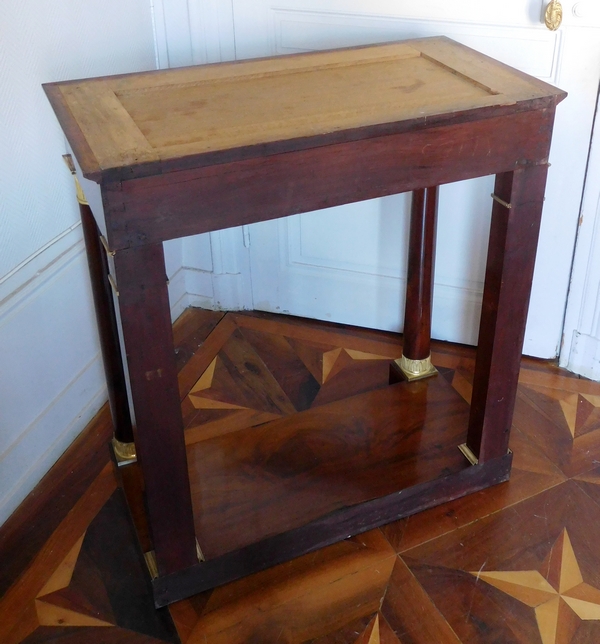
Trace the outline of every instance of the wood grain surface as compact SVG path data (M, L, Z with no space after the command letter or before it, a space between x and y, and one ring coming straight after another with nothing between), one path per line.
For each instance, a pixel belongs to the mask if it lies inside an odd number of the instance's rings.
M162 244L148 245L115 255L115 274L119 291L119 304L123 337L127 353L129 377L136 423L136 452L144 474L146 499L159 571L163 573L173 572L196 563L195 536L192 522L190 492L177 381L177 371Z
M532 644L595 644L600 638L600 560L596 546L600 535L600 384L580 379L542 360L522 360L511 443L515 461L510 481L330 546L169 606L169 611L155 611L149 583L127 513L105 456L94 450L94 441L107 445L107 411L90 425L86 440L75 443L46 481L1 530L0 557L5 582L0 601L0 637L4 643L151 643L180 641L187 644L259 642L263 644L432 644ZM300 367L283 344L293 345L322 392L335 384L336 398L345 386L352 388L364 366L400 356L402 338L393 334L261 314L222 315L193 309L185 314L175 331L176 344L188 354L210 327L215 335L225 319L250 337L259 357L277 348L267 368L304 413L328 407L293 395L302 379L289 378ZM474 349L433 341L431 351L441 379L466 402L470 397L474 374ZM382 372L366 370L362 384L373 383L375 393L383 391ZM132 501L144 513L142 495ZM195 370L198 382L207 367ZM241 410L220 411L232 415Z
M354 132L353 139L394 131L398 123L450 120L460 113L478 112L480 119L489 107L498 115L507 106L520 110L536 102L550 108L565 96L562 92L443 37L404 42L148 73L48 84L45 88L87 178L98 181L101 176L139 176L171 168L182 158L205 159L213 163L301 147L330 144L340 140L339 133Z
M495 200L493 209L478 344L478 350L469 429L468 445L481 462L505 454L507 449L516 395L521 353L529 302L548 166L540 165L496 176L495 194L509 204L509 209Z
M513 170L519 163L533 164L547 161L554 115L553 109L493 117L473 122L454 122L443 127L414 128L409 131L357 141L343 141L335 144L209 166L157 174L128 181L106 183L103 190L107 234L111 248L116 249L267 220L342 204L485 175Z

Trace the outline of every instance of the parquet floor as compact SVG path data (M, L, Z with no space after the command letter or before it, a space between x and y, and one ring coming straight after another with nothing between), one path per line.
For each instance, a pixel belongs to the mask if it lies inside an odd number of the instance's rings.
M115 472L106 446L112 429L106 408L102 412L0 531L0 643L111 643L180 642L187 644L461 644L598 644L600 640L600 384L580 379L547 363L523 359L511 443L515 461L510 482L446 504L156 611L153 606L142 552L152 547L144 523L137 466ZM360 413L358 400L379 407L387 404L389 360L400 356L401 338L391 334L259 314L226 314L189 309L176 324L175 334L192 488L202 479L213 492L195 500L197 532L214 535L199 541L207 557L253 541L257 529L268 533L296 516L360 498L367 483L383 490L395 476L392 456L375 471L369 461L373 449L394 451L393 438L367 439L356 431L349 445L311 427L310 418ZM435 342L432 360L439 370L436 383L423 386L466 407L470 396L475 351L464 347ZM341 466L363 457L368 476L346 476ZM245 466L247 477L231 474L221 456L226 452ZM247 428L254 428L252 449L231 447ZM234 507L246 507L244 525L226 520ZM304 417L309 432L299 441L293 418ZM276 426L281 442L265 441L263 429ZM316 478L330 481L321 498L313 490ZM327 451L327 459L316 459L310 448L318 444ZM254 471L257 458L266 472L260 479ZM139 540L126 505L130 500ZM215 532L220 516L223 528Z

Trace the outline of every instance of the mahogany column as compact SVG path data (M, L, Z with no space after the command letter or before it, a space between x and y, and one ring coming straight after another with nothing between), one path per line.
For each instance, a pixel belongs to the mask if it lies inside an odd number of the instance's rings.
M65 156L65 162L74 176L79 207L95 311L108 394L109 404L114 428L113 447L118 460L125 462L135 460L135 445L124 370L112 289L108 278L109 268L105 249L101 243L99 230L91 210L75 174L75 168L69 154Z
M109 268L105 250L100 241L100 234L89 206L80 202L80 212L85 243L95 308L108 391L109 403L114 426L115 440L122 444L133 444L134 439L127 394L126 383L119 340L112 289L108 280ZM135 457L135 450L131 456Z
M117 251L114 257L115 272L119 294L118 302L121 315L121 323L137 426L136 443L138 459L144 476L146 501L159 575L172 573L198 563L189 479L183 429L163 248L162 242Z
M438 188L435 186L424 189L414 190L412 199L408 259L407 290L405 304L405 316L403 338L403 356L395 362L405 378L412 380L432 376L438 372L431 363L430 355L431 321L437 214Z
M467 447L480 464L506 454L516 396L523 342L531 289L548 166L542 164L520 168L515 171L497 175L496 179L481 318L467 443Z

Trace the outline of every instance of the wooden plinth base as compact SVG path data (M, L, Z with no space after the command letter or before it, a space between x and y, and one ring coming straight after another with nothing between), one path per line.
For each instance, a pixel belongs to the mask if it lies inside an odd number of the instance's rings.
M393 343L374 341L367 331L363 341L350 334L322 328L308 332L296 324L240 315L227 315L180 374L187 458L196 536L205 561L153 580L156 606L162 606L286 561L341 540L508 479L512 454L473 466L458 449L467 437L469 405L445 377L389 383L389 371L402 347ZM144 550L154 549L144 518L143 486L135 465L120 469Z
M393 521L508 480L512 461L512 454L508 453L505 457L488 462L485 466L471 466L453 474L426 481L409 488L369 501L333 512L296 529L266 538L240 549L201 563L179 573L157 578L153 582L153 586L156 608L161 607L211 588L243 577Z
M373 528L508 479L512 459L510 454L481 466L471 466L457 447L465 440L469 407L443 378L401 384L347 398L284 418L188 445L187 451L197 536L207 561L175 574L154 579L155 602L158 607L261 570Z

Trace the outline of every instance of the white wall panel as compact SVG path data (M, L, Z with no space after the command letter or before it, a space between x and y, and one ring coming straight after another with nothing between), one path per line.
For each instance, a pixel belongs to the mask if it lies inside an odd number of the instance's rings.
M72 184L59 159L64 152L64 137L41 87L45 82L154 68L155 64L152 24L148 0L106 0L99 2L4 0L0 5L0 149L0 223L0 277L70 226L77 220L77 210L72 195Z
M272 9L270 16L274 50L278 53L287 53L382 42L398 39L425 37L434 34L443 34L482 52L497 58L530 74L550 81L555 76L561 32L552 32L529 26L512 27L509 33L505 27L486 24L463 24L450 21L414 19L394 16L390 17L339 15L326 11L314 11L310 12Z
M580 221L564 330L563 348L560 358L560 364L581 375L600 381L600 130L600 111L596 112L594 135L591 149L585 190Z
M40 85L44 82L151 69L156 66L150 0L104 0L100 2L76 2L72 0L4 0L0 5L0 360L0 518L1 524L90 420L106 399L106 394L73 182L60 156L66 152L65 138ZM186 304L185 281L180 278L181 242L175 242L166 250L175 315Z
M0 303L0 354L3 360L0 375L0 488L4 491L0 501L0 524L76 436L104 402L106 394L86 271L86 260L79 229L75 229L68 238L72 245L57 258L52 258L53 247L43 253L48 264L28 282Z

